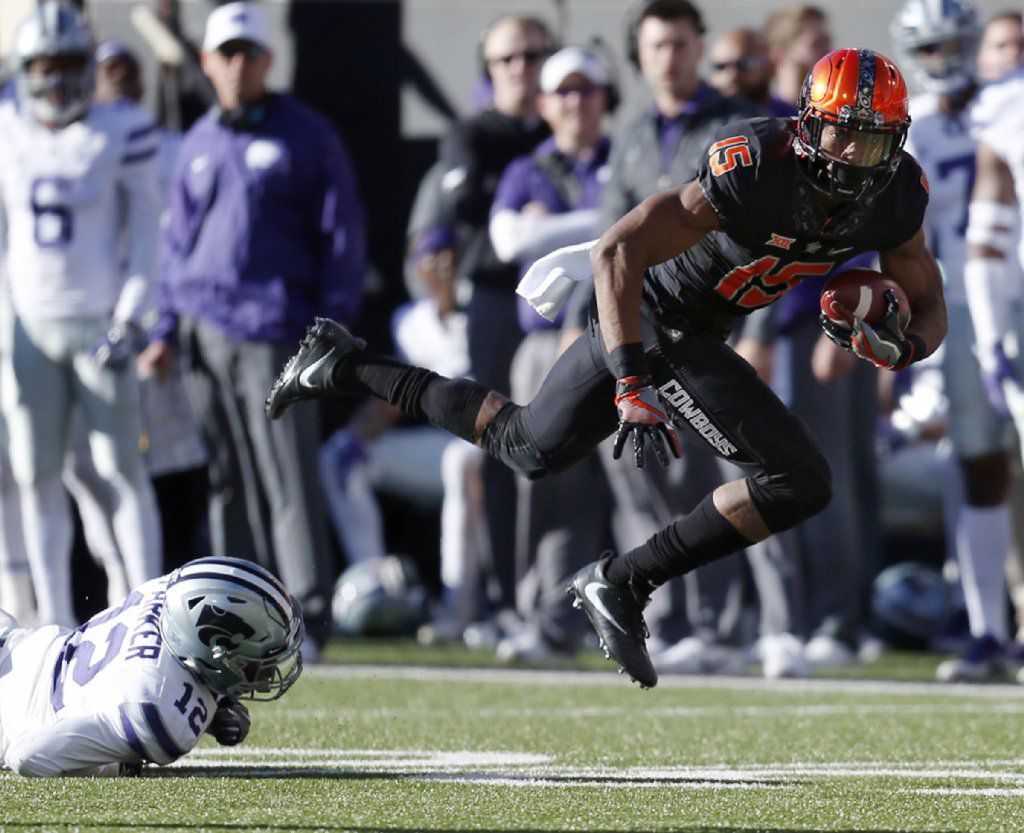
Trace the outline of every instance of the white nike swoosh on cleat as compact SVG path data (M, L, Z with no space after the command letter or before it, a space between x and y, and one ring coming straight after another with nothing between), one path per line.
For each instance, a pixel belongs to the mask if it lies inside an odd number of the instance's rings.
M315 387L310 380L313 373L331 357L333 349L318 359L312 364L300 372L298 379L299 386L311 389Z
M608 586L598 582L589 582L584 589L584 593L593 606L618 630L625 635L627 635L625 630L615 621L605 606L598 592Z

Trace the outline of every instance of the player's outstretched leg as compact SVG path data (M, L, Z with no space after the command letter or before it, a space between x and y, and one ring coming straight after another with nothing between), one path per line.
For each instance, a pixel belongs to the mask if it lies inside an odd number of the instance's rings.
M332 320L318 317L308 329L297 351L285 365L272 386L265 404L266 415L271 419L278 419L296 402L321 396L326 393L339 391L334 379L334 371L339 361L344 361L345 357L365 347L364 341L351 335L344 327Z
M619 663L620 673L626 673L643 688L654 687L657 682L657 675L648 653L645 641L649 633L641 613L649 600L649 594L639 590L631 583L621 586L613 585L606 579L605 570L612 557L608 556L581 569L573 578L567 591L573 598L573 607L584 610L598 634L601 647L606 657Z

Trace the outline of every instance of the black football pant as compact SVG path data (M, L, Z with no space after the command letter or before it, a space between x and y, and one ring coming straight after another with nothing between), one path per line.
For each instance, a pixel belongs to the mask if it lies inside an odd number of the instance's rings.
M654 381L675 425L680 431L688 431L722 457L751 471L747 479L751 497L771 532L782 531L821 511L831 498L830 472L817 443L802 421L791 413L748 364L712 331L679 332L648 326L647 358ZM530 404L506 406L487 427L482 446L491 454L532 479L567 468L585 456L617 427L618 417L614 404L615 382L604 363L606 353L597 321L592 320L583 335L559 358ZM622 465L632 465L632 450L627 448ZM647 465L658 465L649 453Z

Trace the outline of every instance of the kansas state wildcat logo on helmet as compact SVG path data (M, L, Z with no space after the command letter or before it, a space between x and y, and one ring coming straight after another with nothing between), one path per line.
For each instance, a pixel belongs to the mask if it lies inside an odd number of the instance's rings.
M197 634L200 641L211 648L222 644L229 647L237 647L244 640L252 637L255 632L241 617L219 608L212 604L203 605L202 610L197 620Z
M298 678L302 669L300 648L304 635L304 625L298 605L276 578L261 566L240 559L209 557L190 562L170 575L160 625L167 645L179 661L209 687L221 694L274 700L283 694Z

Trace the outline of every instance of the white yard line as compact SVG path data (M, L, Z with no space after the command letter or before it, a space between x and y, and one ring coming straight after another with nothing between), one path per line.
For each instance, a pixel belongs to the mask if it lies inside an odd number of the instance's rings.
M857 694L932 695L950 694L999 699L1019 699L1024 703L1024 686L1008 684L953 684L910 681L843 680L834 679L771 680L755 677L737 677L661 675L657 688L749 690L788 692L812 692ZM508 669L492 669L390 665L319 665L309 667L304 673L313 678L326 679L393 679L442 682L456 680L466 682L512 684L617 686L642 696L642 692L629 684L620 674L564 670Z
M887 704L867 705L843 704L783 704L772 706L669 706L643 708L645 718L663 717L698 718L714 717L749 718L828 718L837 715L1024 715L1024 701L1017 703L998 704L986 703ZM549 708L484 707L472 708L460 703L459 714L481 718L532 719L584 719L598 717L615 718L635 711L635 706L583 707ZM341 707L334 709L291 708L282 704L274 706L275 719L339 721L361 714L371 714L375 717L450 714L452 709L443 707L429 708L413 705L403 708L388 707L376 708Z
M697 788L796 788L802 784L828 779L866 780L884 778L908 781L947 780L1003 782L1007 787L905 788L911 792L944 794L1013 795L1024 790L1024 759L995 762L958 761L897 763L882 761L815 762L783 762L740 766L718 765L692 765L645 767L599 767L556 764L551 756L511 751L472 751L303 749L252 747L238 750L200 749L170 767L181 769L211 769L223 774L281 775L299 772L326 777L343 773L348 777L392 777L404 779L516 786L651 786Z

